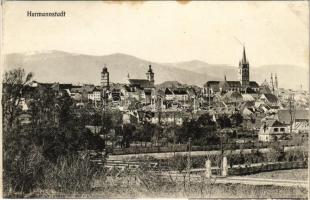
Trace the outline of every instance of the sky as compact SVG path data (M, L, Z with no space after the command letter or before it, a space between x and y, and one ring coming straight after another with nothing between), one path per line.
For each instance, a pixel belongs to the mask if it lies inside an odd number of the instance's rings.
M307 1L272 1L248 2L230 1L214 2L209 1L181 3L172 1L148 2L102 2L98 1L90 2L71 2L67 1L61 2L28 2L6 1L4 7L3 49L5 53L57 50L92 55L104 55L116 53L124 53L155 62L175 62L193 60L200 60L213 64L237 65L242 53L243 44L246 48L247 56L252 66L276 64L287 64L309 67L309 10ZM27 11L38 12L66 11L66 17L61 18L43 17L26 17Z

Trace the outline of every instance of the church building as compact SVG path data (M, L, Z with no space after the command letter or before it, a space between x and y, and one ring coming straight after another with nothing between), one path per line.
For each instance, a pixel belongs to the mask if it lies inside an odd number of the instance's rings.
M151 65L148 66L148 70L146 73L146 79L131 79L128 73L128 84L124 86L123 91L125 98L134 98L139 101L147 105L149 104L153 105L155 102L155 89L154 82L155 84L154 73Z
M249 62L247 59L246 54L245 47L243 47L243 54L242 58L239 63L238 72L238 81L227 81L225 76L223 81L209 81L205 84L204 85L204 92L205 96L213 96L215 92L216 93L218 92L222 93L226 93L230 91L236 91L242 93L258 93L259 91L259 87L258 83L254 81L250 81L250 67Z

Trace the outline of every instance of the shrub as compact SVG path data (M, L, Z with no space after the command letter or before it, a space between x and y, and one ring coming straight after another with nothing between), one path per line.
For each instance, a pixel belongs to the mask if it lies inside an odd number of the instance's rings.
M18 192L22 195L31 191L38 186L41 182L43 178L43 170L46 166L46 162L42 154L41 149L31 143L29 146L25 147L20 146L19 152L13 149L10 151L4 151L4 158L3 163L4 171L3 175L4 197L14 197Z
M92 166L90 161L89 156L83 157L85 158L75 155L70 155L66 156L62 156L58 158L56 164L50 163L49 168L46 168L44 173L45 175L42 185L44 189L51 189L61 193L70 194L78 193L83 192L90 191L93 181L96 172L94 167Z

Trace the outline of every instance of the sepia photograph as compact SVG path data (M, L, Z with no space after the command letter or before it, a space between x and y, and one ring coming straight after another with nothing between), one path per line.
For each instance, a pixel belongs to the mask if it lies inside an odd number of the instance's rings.
M1 6L1 72L2 194L2 198L80 198L98 198L102 199L119 198L133 199L144 198L259 199L308 199L308 172L309 108L309 1L9 1L3 0Z

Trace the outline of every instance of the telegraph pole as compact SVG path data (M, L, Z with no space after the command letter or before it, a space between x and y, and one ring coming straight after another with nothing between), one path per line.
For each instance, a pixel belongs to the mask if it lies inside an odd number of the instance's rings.
M187 171L189 183L190 183L190 177L191 163L191 138L189 138L188 141L188 150L187 165Z
M209 87L208 90L208 97L209 109L210 107L210 99L211 91Z
M175 156L175 148L176 137L175 133L176 123L175 119L176 121L175 116L175 112L173 113L174 119L173 134L173 146L174 158Z
M220 168L222 172L223 168L223 152L224 154L223 149L223 143L222 134L223 134L221 130L220 132L220 140L221 146L220 144L221 150L221 159L220 157L221 161L220 163L221 163L220 167L221 166Z
M105 126L107 125L105 124L106 118L106 90L104 89L103 88L102 104L102 129L104 136L105 142L104 140L105 145L105 149L107 145L107 135Z
M290 120L290 134L292 134L292 130L293 120L293 113L294 107L293 109L294 105L292 105L294 98L294 94L291 94L290 97L289 102L289 106Z

